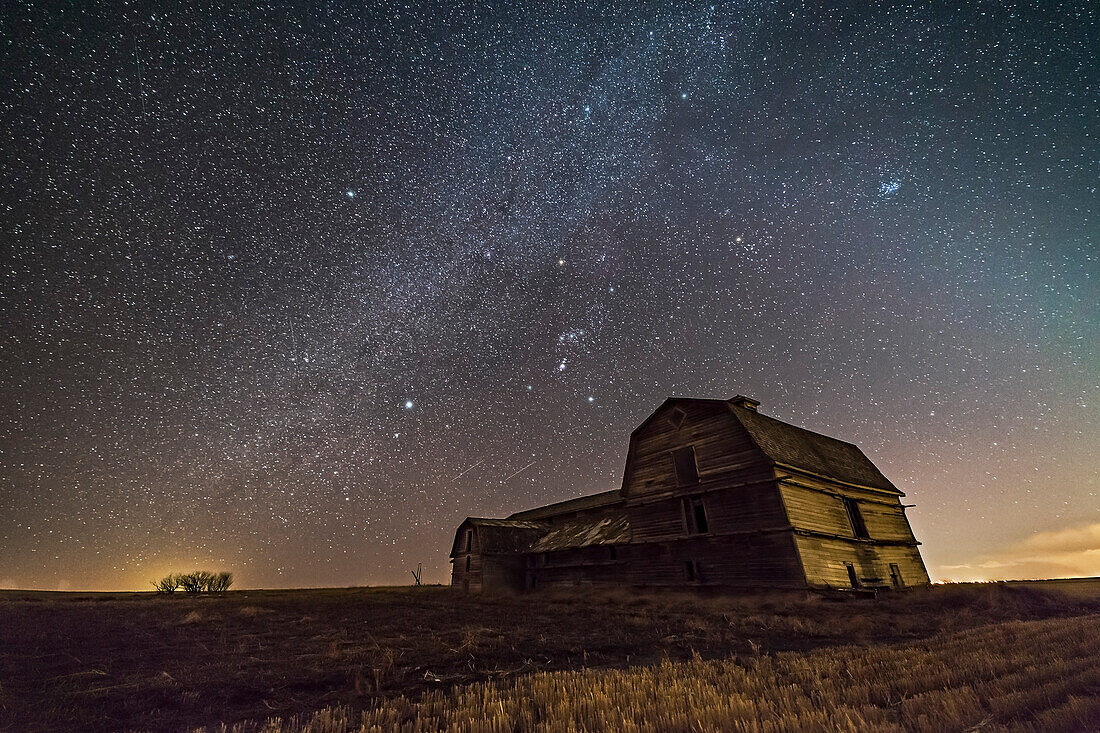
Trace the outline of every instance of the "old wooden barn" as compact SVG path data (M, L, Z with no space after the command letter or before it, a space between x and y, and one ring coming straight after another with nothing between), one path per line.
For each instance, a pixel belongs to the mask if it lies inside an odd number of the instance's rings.
M856 446L758 413L758 402L741 395L730 400L669 398L632 433L621 489L515 513L507 518L467 518L457 530L451 553L453 585L469 591L500 589L518 590L583 584L857 589L866 588L901 588L930 582L898 490Z

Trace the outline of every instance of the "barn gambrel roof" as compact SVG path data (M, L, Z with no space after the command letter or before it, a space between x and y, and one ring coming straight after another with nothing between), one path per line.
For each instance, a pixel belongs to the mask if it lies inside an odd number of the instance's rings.
M758 448L774 463L805 471L842 482L903 495L881 472L856 445L799 427L759 413L755 410L756 401L740 397L728 400L670 397L633 431L632 435L638 434L669 407L686 403L701 403L724 407L742 425ZM747 401L752 407L744 406Z
M847 483L870 487L898 494L902 493L883 475L858 446L793 425L759 413L754 410L731 403L730 409L758 447L773 461Z

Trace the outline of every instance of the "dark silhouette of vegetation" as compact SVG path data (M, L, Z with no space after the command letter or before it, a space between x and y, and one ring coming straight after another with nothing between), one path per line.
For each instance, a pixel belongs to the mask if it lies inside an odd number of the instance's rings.
M157 580L152 583L158 593L167 594L172 594L181 586L178 574L170 573L161 579Z
M208 584L207 590L214 592L223 592L228 590L232 584L233 578L232 573L226 572L222 572L215 574Z
M159 580L152 583L159 593L172 594L178 589L190 594L196 594L202 592L225 592L231 587L233 579L232 573L226 572L215 573L203 570L199 570L188 573L170 574Z

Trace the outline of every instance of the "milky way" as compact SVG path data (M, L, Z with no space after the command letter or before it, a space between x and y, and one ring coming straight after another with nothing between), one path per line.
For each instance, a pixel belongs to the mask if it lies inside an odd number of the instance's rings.
M430 582L447 578L450 534L465 515L492 516L618 486L630 431L667 396L756 397L763 412L861 445L916 506L909 514L934 577L997 574L997 554L1037 532L1071 531L1100 521L1100 289L1097 285L1100 152L1098 5L883 4L857 11L765 2L670 7L555 3L522 6L447 4L412 9L329 4L198 10L195 5L19 4L3 10L2 323L0 453L0 587L141 588L160 573L197 567L233 570L246 587L404 583L420 561Z

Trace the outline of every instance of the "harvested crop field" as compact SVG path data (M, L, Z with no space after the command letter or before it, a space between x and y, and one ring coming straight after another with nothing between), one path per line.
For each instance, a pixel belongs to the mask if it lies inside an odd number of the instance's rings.
M444 588L240 591L207 598L156 595L0 592L0 719L5 730L180 730L241 724L251 729L271 718L311 722L314 712L328 707L312 730L359 730L363 712L384 731L404 724L411 730L465 729L470 720L495 720L493 730L633 729L644 730L816 730L851 729L938 730L979 726L1027 730L1088 730L1097 728L1099 597L1017 585L946 585L873 599L794 594L711 596L634 593L469 597Z
M387 700L357 716L345 709L327 710L294 722L266 721L264 733L304 733L308 731L462 731L492 733L500 731L826 731L1094 731L1100 723L1100 637L1095 616L1066 619L1004 623L936 637L926 642L896 646L845 647L808 653L789 652L734 660L671 662L625 670L590 670L536 674L505 683L484 683L417 697ZM249 733L260 728L242 724L233 733Z

